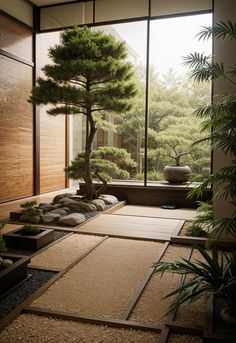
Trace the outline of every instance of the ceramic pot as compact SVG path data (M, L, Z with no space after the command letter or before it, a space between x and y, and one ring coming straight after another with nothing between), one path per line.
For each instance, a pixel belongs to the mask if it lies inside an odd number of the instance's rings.
M191 171L190 167L186 165L180 166L173 165L169 165L164 168L163 172L165 179L166 180L170 183L183 183L188 181L190 177Z

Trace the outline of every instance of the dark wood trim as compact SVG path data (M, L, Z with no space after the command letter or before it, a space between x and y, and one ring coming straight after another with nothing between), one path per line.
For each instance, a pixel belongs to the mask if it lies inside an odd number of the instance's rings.
M136 289L129 303L120 318L123 320L128 320L129 316L131 315L132 311L142 294L146 286L151 278L153 274L153 268L149 268L144 278ZM170 243L166 242L163 247L161 251L158 256L154 259L154 263L160 261L167 249Z
M6 57L14 60L21 63L26 65L30 67L34 67L34 63L30 61L19 56L0 48L0 55L2 55Z
M191 335L202 336L203 332L203 327L198 325L186 324L181 322L168 320L165 323L166 326L170 329L171 333L177 333Z
M76 313L69 313L60 311L56 311L45 309L29 306L31 307L25 307L23 310L24 313L34 314L36 315L50 317L64 320L68 320L80 322L85 323L100 325L106 325L110 327L122 328L127 329L133 329L145 331L151 331L160 332L162 327L158 325L123 320L117 319L109 319L99 318L87 316L81 316Z
M33 143L33 183L34 195L40 195L40 107L33 104L33 124L34 128ZM40 74L39 63L40 54L39 41L40 38L38 34L40 27L40 12L38 7L33 7L33 13L34 31L35 29L33 40L33 55L35 67L34 66L33 81L33 88L36 84L36 81Z
M160 206L164 204L169 204L170 202L176 206L176 208L196 208L197 204L196 201L201 199L193 198L188 200L187 195L191 187L187 187L186 185L177 186L173 185L173 186L166 183L158 183L154 186L148 186L128 184L119 184L109 183L107 186L106 191L111 194L115 196L120 200L126 200L128 204L132 205L155 206ZM84 183L80 183L80 189L77 194L82 194L85 192ZM207 196L200 200L204 201L211 199L211 192L209 189Z
M205 10L192 12L188 12L180 13L165 15L149 17L149 16L138 17L123 19L118 20L114 20L84 24L78 25L82 27L85 26L101 26L117 24L128 23L139 21L151 20L150 21L157 19L164 19L180 17L186 16L197 15L203 14L212 13L211 9L208 10ZM69 25L71 26L61 27L62 28L48 29L40 30L41 33L52 32L57 31L61 31L65 29L71 28L75 25ZM56 6L54 5L48 5L47 7ZM60 5L62 4L58 4L58 6ZM44 7L39 7L42 8Z
M14 22L22 27L23 27L29 31L32 32L34 31L33 27L32 27L29 25L25 23L11 15L2 10L0 10L0 15L5 17L13 22Z
M96 0L93 0L93 25L95 23L96 19Z
M40 266L32 265L28 265L28 268L38 270L42 270L51 272L55 272L58 273L62 271L64 269L53 268L49 268Z
M33 7L38 7L30 0L24 0L24 1Z
M232 250L236 245L236 240L217 240L209 238L198 237L182 236L177 236L173 235L172 237L171 235L171 243L175 244L188 245L192 246L193 245L198 245L205 246L206 242L211 241L215 243L221 250L226 251L232 251Z
M70 162L70 119L69 115L65 115L65 167L68 167ZM65 187L68 188L69 186L69 179L65 172Z

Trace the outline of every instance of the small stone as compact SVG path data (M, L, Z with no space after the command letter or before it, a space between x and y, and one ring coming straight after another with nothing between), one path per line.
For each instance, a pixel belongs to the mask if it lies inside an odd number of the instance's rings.
M62 207L61 209L67 212L68 215L70 212L70 208L68 207Z
M105 204L109 205L113 205L117 203L118 203L118 199L115 196L107 194L103 194L101 195L100 195L99 199L102 199L105 203Z
M76 201L81 201L84 197L80 195L73 195L68 198Z
M46 204L42 206L39 206L39 209L43 210L43 212L45 212L50 211L54 209L54 206L51 204Z
M54 208L57 209L57 208L61 208L63 205L59 203L55 204L54 203Z
M106 207L106 206L105 202L101 199L95 199L91 201L91 204L94 204L96 207L98 212L99 211L103 211Z
M50 212L51 213L55 213L61 215L59 216L63 216L67 215L67 212L64 210L60 208L61 209L57 208L59 209L55 209Z
M69 207L72 212L85 212L96 211L97 209L95 205L88 203L87 203L80 201L80 202L72 200L73 199L68 199L66 200L68 201L64 202L64 206Z
M77 213L73 213L59 219L58 224L62 225L71 226L75 226L85 221L86 219L86 218L83 214Z
M71 193L65 193L57 195L53 198L53 203L55 204L59 202L61 199L71 197L69 196L73 196L73 194Z
M51 223L56 223L61 216L59 215L61 214L54 213L50 213L52 212L45 214L41 216L41 218L42 222L46 224Z
M3 259L2 264L2 266L6 267L10 267L9 266L13 265L13 261L9 259Z

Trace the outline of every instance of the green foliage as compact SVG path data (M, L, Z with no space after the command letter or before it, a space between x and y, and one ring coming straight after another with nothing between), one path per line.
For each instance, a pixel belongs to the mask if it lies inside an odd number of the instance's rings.
M167 272L188 276L188 280L184 284L165 296L165 298L176 296L169 309L168 312L169 313L178 309L180 305L186 302L194 302L203 296L209 296L213 294L216 294L224 299L229 307L232 315L236 316L236 281L235 277L236 273L236 250L229 254L219 253L216 247L213 243L211 253L200 247L196 248L202 256L203 261L197 260L196 262L192 262L185 259L181 261L165 262L158 262L153 265L155 273L162 275Z
M185 236L186 234L186 236L197 237L207 237L208 235L208 233L199 225L192 223L194 224L191 224L186 230Z
M221 94L217 96L215 102L211 105L199 107L195 112L196 116L204 119L201 125L201 133L207 132L206 136L195 142L195 144L206 142L211 142L212 149L221 151L231 157L231 162L229 166L218 169L215 173L202 179L201 185L190 192L189 196L203 196L213 182L215 192L214 199L224 199L228 201L231 199L235 209L233 217L212 220L212 234L218 236L222 234L236 236L236 143L236 94L233 92L228 94ZM185 59L185 64L192 68L192 77L198 82L218 79L221 78L235 87L236 65L230 68L225 68L222 62L216 62L212 61L212 57L196 53L188 55ZM212 36L225 39L236 40L236 25L229 21L221 22L212 28L205 28L200 32L199 37L204 39Z
M202 118L197 118L191 113L201 104L207 105L210 101L210 85L206 83L198 84L192 80L189 80L189 75L180 76L169 70L162 79L157 75L153 66L150 66L149 116L148 141L148 171L156 170L161 174L165 165L170 163L170 158L166 157L170 154L170 148L167 143L174 144L177 140L179 143L178 149L182 152L188 152L193 141L201 139L204 135L199 131L199 126L202 122ZM136 69L136 79L138 91L138 96L132 111L122 114L118 130L121 135L122 146L130 152L132 157L137 163L136 174L143 174L144 154L144 145L145 127L144 123L145 101L144 97L145 91L145 68L139 65ZM210 168L210 142L202 142L202 144L191 148L191 154L183 156L182 163L189 165L194 173L208 175Z
M103 120L106 113L122 113L131 109L132 105L131 98L135 96L136 92L133 76L132 65L126 60L127 56L125 43L117 40L111 35L107 35L101 31L95 31L90 28L84 27L74 27L76 28L65 30L61 35L61 44L57 45L49 50L49 55L54 63L43 68L45 78L37 78L37 85L32 91L30 101L36 104L50 104L51 106L47 112L52 115L65 114L69 114L74 115L79 113L86 116L88 125L88 135L86 135L86 142L84 154L84 168L83 175L87 191L87 198L92 199L99 196L99 191L96 190L92 180L91 169L91 161L92 145L97 129L97 124ZM78 168L81 169L81 163L77 161ZM103 181L103 175L99 180ZM97 176L95 170L93 175ZM104 189L105 185L100 191Z
M91 159L91 174L92 178L105 183L114 179L130 179L130 174L128 170L133 171L136 166L135 161L131 157L129 153L124 149L115 148L111 147L102 147L92 151ZM65 170L68 176L72 179L77 180L84 177L84 166L85 162L83 153L79 153L77 156Z
M39 229L31 226L33 219L33 218L37 217L40 213L39 209L34 206L38 205L36 201L28 201L21 204L20 207L23 208L23 212L27 219L28 224L23 227L24 231L25 229L25 234L27 231L34 232L39 232Z
M137 163L131 158L131 154L126 151L126 149L113 147L99 147L98 149L94 150L93 149L92 158L93 158L111 161L112 162L116 164L119 168L125 170L131 174L133 174L137 165Z

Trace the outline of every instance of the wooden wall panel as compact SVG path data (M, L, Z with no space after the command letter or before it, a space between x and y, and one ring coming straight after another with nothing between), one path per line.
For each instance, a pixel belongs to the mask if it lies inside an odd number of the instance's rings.
M32 33L24 28L4 17L0 15L0 48L8 52L24 58L32 62L33 54L33 50L32 43L33 45Z
M65 165L65 156L66 152L65 145L65 127L66 117L62 115L56 117L48 115L45 110L47 108L42 107L40 111L40 189L41 193L65 187L65 175L64 171Z
M23 64L0 55L0 202L6 201L26 196L33 195L33 118L32 105L27 102L32 86L32 67Z

